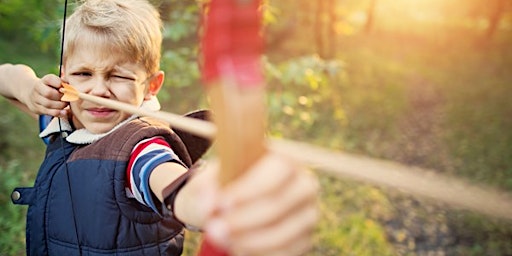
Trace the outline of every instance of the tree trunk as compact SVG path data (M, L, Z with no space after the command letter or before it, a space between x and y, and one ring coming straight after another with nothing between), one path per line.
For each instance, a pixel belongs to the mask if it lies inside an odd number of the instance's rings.
M373 30L374 20L375 10L376 4L376 0L371 0L370 3L370 4L367 10L367 20L365 25L364 28L365 33L369 33Z
M323 37L323 17L324 5L324 1L320 0L321 1L317 1L317 6L315 18L315 26L313 27L315 38L316 46L319 56L323 58L325 54L324 42Z
M329 51L327 54L329 58L333 58L335 57L337 42L336 37L337 39L336 30L335 32L336 16L336 4L335 0L329 0L327 4L327 9L329 18L327 22L328 38L328 47Z
M336 33L335 29L336 17L336 0L321 0L317 2L317 6L315 16L315 24L314 28L315 40L317 48L318 53L321 58L330 58L334 57L336 50Z
M485 40L490 41L496 32L499 26L504 11L505 3L506 0L495 0L494 3L493 9L491 11L489 15L489 26L486 32Z

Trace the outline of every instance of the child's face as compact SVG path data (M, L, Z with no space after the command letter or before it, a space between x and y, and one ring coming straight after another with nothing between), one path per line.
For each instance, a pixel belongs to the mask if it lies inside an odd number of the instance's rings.
M67 57L64 67L63 79L80 91L88 94L111 99L137 106L140 106L144 99L149 99L151 95L156 94L155 91L148 90L147 84L152 83L141 64L126 62L127 58L118 52L107 49L99 43L86 45L82 43L76 47L73 55ZM131 114L108 108L88 101L80 100L69 103L73 114L73 122L76 128L85 128L93 133L104 133L109 131L118 124L128 118Z

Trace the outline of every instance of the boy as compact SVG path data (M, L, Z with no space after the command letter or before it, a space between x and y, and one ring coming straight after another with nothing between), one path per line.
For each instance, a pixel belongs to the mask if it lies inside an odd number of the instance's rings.
M60 101L61 94L58 90L64 80L82 92L154 110L159 108L156 96L164 81L164 73L159 70L161 40L160 21L157 11L148 2L139 0L89 0L82 3L66 23L62 78L48 74L39 80L28 66L4 64L0 68L0 94L31 113L57 116L39 136L52 138L33 188L18 188L12 193L15 204L28 204L27 225L27 255L179 255L182 251L184 225L205 230L214 243L234 255L294 255L304 252L310 245L309 238L316 219L315 199L316 184L313 178L282 157L268 153L244 175L222 190L216 185L218 165L211 164L192 175L189 169L194 162L181 138L164 124L159 121L132 115L80 100L67 104ZM171 205L171 212L167 211L164 205Z

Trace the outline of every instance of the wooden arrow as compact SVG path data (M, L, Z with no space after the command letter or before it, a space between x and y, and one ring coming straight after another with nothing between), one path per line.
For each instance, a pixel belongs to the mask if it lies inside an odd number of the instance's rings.
M212 123L192 118L182 117L184 116L162 111L152 111L129 104L109 99L87 94L80 92L70 85L66 83L62 83L63 87L59 91L64 94L61 100L68 102L75 101L79 99L85 100L107 107L117 110L141 116L146 116L156 118L164 121L176 128L204 138L213 139L216 133L216 127Z
M288 140L271 138L267 140L268 147L276 152L306 164L315 169L343 178L347 178L387 188L397 189L406 193L431 199L437 202L443 203L450 207L468 210L494 217L512 220L512 195L506 192L470 183L459 178L448 177L435 171L412 167L389 161L382 160L331 150L305 143ZM75 101L79 99L87 100L103 106L137 115L153 117L164 121L177 128L208 139L214 140L217 128L212 123L162 111L153 111L145 110L135 106L120 102L79 92L72 85L64 84L60 91L65 94L61 100L66 101Z

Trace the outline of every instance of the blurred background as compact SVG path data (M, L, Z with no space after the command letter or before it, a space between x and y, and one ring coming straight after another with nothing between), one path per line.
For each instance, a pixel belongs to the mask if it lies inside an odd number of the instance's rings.
M267 0L263 6L267 48L263 58L268 82L269 131L274 136L304 141L329 148L398 162L412 166L432 169L440 173L511 192L512 186L512 0L308 0ZM320 170L315 170L321 183L321 219L315 232L315 245L308 255L512 255L512 223L465 211L453 210L446 205L401 193L327 175ZM10 192L16 186L31 186L44 153L44 145L38 137L38 123L12 107L4 98L0 100L0 255L24 255L25 208L11 205ZM209 106L200 85L197 64L197 35L201 1L189 0L153 0L165 22L162 68L167 74L166 84L160 95L164 110L179 113ZM65 1L47 0L0 0L0 63L24 63L34 68L38 76L58 72L59 30ZM194 255L199 236L191 233L187 238L185 255Z

